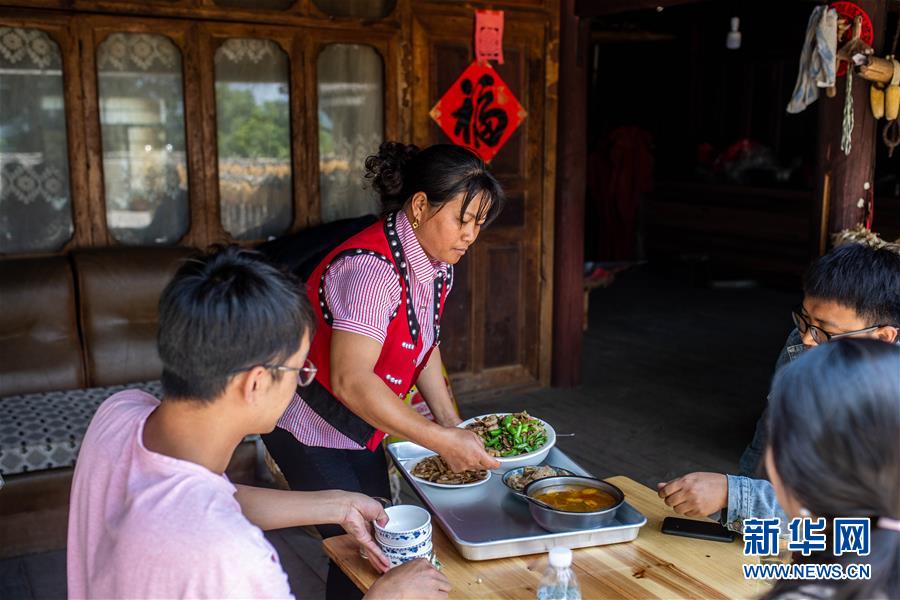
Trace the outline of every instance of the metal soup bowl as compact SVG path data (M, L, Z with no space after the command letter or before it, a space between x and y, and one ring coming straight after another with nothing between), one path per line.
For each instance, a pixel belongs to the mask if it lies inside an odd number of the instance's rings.
M605 481L589 477L577 476L555 476L534 481L527 485L524 491L532 517L542 528L555 533L577 531L601 528L610 524L614 519L617 511L624 501L624 493L617 487ZM579 512L567 511L550 508L533 497L539 493L569 486L591 487L609 493L615 499L615 503L609 508L593 512Z

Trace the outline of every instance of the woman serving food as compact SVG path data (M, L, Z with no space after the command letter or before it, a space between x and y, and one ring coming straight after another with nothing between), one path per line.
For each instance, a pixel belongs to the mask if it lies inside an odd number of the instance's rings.
M442 313L453 282L453 267L476 240L481 228L497 218L505 199L500 185L476 154L455 145L435 145L420 151L416 146L388 142L366 160L367 177L381 196L384 215L381 220L336 247L321 261L306 282L317 323L306 369L315 375L309 386L298 390L274 432L263 437L267 447L293 490L341 489L376 496L389 496L387 465L380 444L386 434L398 435L439 453L453 472L499 468L499 462L489 455L480 436L457 425L461 422L443 379L439 345ZM327 597L358 597L358 590L334 567L330 568ZM437 422L430 422L402 402L414 384L421 392ZM324 538L343 533L340 527L324 526L319 528Z

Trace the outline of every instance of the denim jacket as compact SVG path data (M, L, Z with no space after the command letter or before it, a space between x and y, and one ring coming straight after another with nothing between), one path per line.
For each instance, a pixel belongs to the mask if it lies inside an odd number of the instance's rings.
M745 450L740 460L740 475L727 475L728 485L728 506L720 516L720 522L731 530L742 532L743 520L747 518L781 518L782 531L787 531L788 519L778 504L773 486L768 480L752 478L757 474L768 437L766 424L767 408L758 421L752 441ZM800 334L795 328L789 335L776 363L775 372L801 355L806 348L802 343Z
M728 507L720 514L720 522L729 529L742 533L744 519L751 518L781 518L781 532L787 533L789 520L777 501L775 490L771 483L767 480L731 475L727 475L728 487Z

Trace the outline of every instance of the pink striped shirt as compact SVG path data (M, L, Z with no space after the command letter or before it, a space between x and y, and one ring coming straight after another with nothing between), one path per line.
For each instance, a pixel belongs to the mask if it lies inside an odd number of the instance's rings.
M364 335L383 345L391 316L399 307L402 291L400 283L392 266L377 258L367 255L350 255L337 260L328 271L324 284L327 303L333 316L333 329ZM447 278L449 267L447 263L430 260L422 248L404 212L400 211L396 220L396 230L410 268L411 301L421 330L422 350L417 359L417 366L421 364L434 341L434 282L441 275ZM299 395L296 394L277 425L293 434L297 440L306 445L342 449L364 449L321 418Z

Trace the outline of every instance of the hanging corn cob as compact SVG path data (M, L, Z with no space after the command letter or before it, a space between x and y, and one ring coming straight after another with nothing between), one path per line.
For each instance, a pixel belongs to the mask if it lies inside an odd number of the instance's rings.
M870 86L870 103L872 112L875 119L878 120L884 117L885 111L885 94L884 87L876 83L872 83Z
M893 66L891 79L886 91L885 98L885 116L887 120L896 120L900 114L900 61L897 60L897 54L898 42L900 42L900 22L898 20L891 45L890 54L886 57L891 60ZM898 124L894 123L886 127L883 133L885 141L889 149L889 156L893 154L894 149L898 144Z
M900 22L898 22L891 45L890 52L885 58L870 55L865 57L860 63L858 71L861 77L871 82L870 91L870 103L873 114L877 121L882 115L887 120L882 131L882 138L888 150L888 156L892 157L895 149L900 145L900 61L896 60L898 44L900 40Z
M889 121L897 119L900 114L900 62L892 57L893 66L893 73L891 81L885 92L884 109L884 116Z

